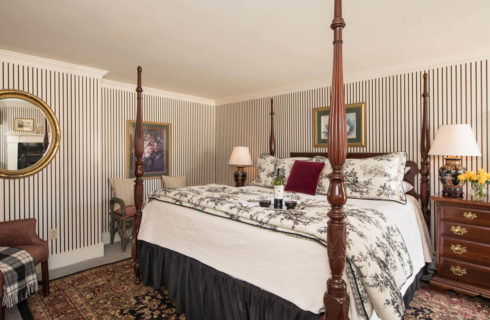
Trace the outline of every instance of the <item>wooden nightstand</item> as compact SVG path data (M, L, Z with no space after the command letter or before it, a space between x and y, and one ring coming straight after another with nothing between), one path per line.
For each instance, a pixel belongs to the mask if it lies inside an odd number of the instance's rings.
M473 201L466 199L462 199L438 197L430 197L435 202L436 208L435 226L436 252L436 274L430 283L431 287L447 290L452 290L472 296L481 295L490 299L490 201Z

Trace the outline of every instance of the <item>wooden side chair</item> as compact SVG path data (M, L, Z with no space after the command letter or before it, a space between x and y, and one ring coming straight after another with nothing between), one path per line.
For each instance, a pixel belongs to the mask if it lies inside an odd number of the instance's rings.
M121 246L122 252L126 250L127 241L130 239L130 232L127 231L132 229L134 222L134 217L136 210L134 202L134 179L110 179L110 184L112 188L112 192L113 196L110 201L109 205L110 225L110 243L113 244L116 232L118 233L121 239Z
M45 296L49 295L49 273L48 269L49 247L47 241L42 240L36 233L36 219L25 219L21 220L17 220L4 222L0 222L0 246L5 247L13 247L25 250L31 254L36 265L41 263L42 277L43 295ZM3 300L4 287L3 284L3 275L0 271L0 307ZM1 306L0 315L0 320L4 320L4 308Z

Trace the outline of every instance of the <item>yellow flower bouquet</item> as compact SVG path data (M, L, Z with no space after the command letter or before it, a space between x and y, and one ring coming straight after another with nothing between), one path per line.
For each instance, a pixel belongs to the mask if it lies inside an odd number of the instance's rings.
M483 169L479 169L477 173L470 170L458 176L458 179L462 181L468 181L471 183L472 193L472 197L477 200L483 200L486 196L486 185L490 183L490 174Z

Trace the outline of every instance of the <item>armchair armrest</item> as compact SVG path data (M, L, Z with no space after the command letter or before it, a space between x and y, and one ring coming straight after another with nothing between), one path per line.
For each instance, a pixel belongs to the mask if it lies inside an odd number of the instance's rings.
M123 200L119 198L115 197L113 197L110 201L110 212L115 212L114 208L115 204L118 204L120 208L119 207L122 216L124 217L126 214L126 206Z
M17 220L4 222L0 222L0 246L15 246L26 245L39 244L39 241L45 242L39 238L36 233L36 219L24 219L22 220Z

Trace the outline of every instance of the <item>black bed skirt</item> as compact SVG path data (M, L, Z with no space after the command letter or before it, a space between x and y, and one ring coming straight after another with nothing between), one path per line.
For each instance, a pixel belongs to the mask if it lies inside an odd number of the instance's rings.
M168 296L176 301L177 312L186 314L187 319L194 320L202 319L211 320L231 319L236 320L319 320L319 315L301 309L294 304L267 291L212 268L194 259L168 249L140 240L138 244L138 261L143 283L158 288L164 286L168 291ZM422 270L404 296L405 305L408 306L419 286L419 281L422 274Z

